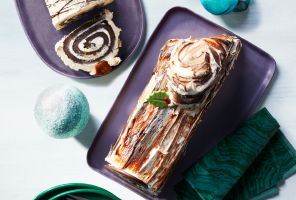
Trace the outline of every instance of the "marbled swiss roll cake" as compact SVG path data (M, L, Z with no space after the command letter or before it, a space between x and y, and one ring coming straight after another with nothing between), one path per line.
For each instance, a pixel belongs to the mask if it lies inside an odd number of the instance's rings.
M87 71L92 75L99 76L97 75L104 76L112 70L112 66L118 65L121 61L120 57L116 57L121 46L121 42L119 38L121 30L120 28L116 27L112 20L113 14L108 10L104 9L100 14L96 16L91 20L85 23L78 28L73 31L68 35L64 36L56 45L55 48L57 53L61 58L65 64L76 71L81 70Z
M105 160L110 164L105 166L109 171L120 177L149 194L155 196L160 192L175 166L184 154L187 145L202 116L210 105L214 97L222 85L231 68L233 67L242 45L240 40L236 37L225 35L221 35L216 37L196 39L174 39L167 41L161 50L156 66L151 79L141 95L135 108L131 114L126 124L115 143L111 145L111 149ZM169 94L171 101L167 107L161 109L149 104L146 99L152 92L161 90L165 91Z
M115 0L45 0L47 8L48 8L50 15L52 19L52 22L56 29L62 29L65 25L77 20L83 16L88 12L96 8L104 6L114 1Z

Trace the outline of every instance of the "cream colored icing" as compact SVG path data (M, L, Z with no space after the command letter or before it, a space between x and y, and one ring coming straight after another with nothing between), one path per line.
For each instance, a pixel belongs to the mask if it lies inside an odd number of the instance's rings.
M55 27L57 30L61 29L67 24L67 20L72 20L74 21L78 19L80 15L98 6L104 6L108 4L113 2L115 0L45 0L47 6L51 17L52 17L52 22Z
M172 88L172 90L166 91L170 96L171 102L167 107L174 108L174 115L178 116L182 109L188 116L197 117L196 123L200 122L200 114L202 109L211 102L212 99L205 98L205 100L197 103L185 104L187 103L178 103L174 101L174 93L177 93L181 95L195 95L200 93L207 89L215 80L219 69L221 69L221 64L217 63L214 57L209 49L203 40L196 40L193 42L189 39L179 39L173 47L169 45L170 58L167 66L161 69L166 71L166 73L158 73L158 71L153 75L149 83L142 94L146 98L154 91L154 87L165 79L166 80L164 88ZM147 184L149 191L153 194L158 193L159 185L164 178L166 173L171 169L171 165L182 150L187 145L188 137L193 129L191 125L187 124L182 124L184 127L183 132L177 136L173 134L178 127L172 126L168 132L164 133L166 136L162 141L151 149L147 155L147 160L142 164L140 169L135 170L127 167L123 167L118 154L116 152L120 152L120 145L124 144L125 139L129 137L127 134L129 130L125 129L123 133L119 138L118 146L114 147L114 151L110 151L108 155L105 159L111 165L141 180ZM211 73L211 77L206 82L201 85L195 84L193 80L195 77L200 76L197 63L199 62L199 58L204 55L206 51L209 55L209 61ZM140 110L148 101L142 100L138 102L138 103L128 121L128 127L131 128ZM241 42L235 37L229 37L228 40L232 42L233 46L227 52L236 56L237 58L240 48L236 45L241 45ZM173 76L178 79L179 77L190 80L185 86L171 82ZM154 158L158 158L160 154L163 156L157 166L153 162ZM219 49L215 49L221 60L223 60L223 56ZM164 160L171 156L172 158L169 163L164 164ZM171 147L175 140L178 145L173 148ZM233 66L234 58L231 63L229 63L230 68ZM214 97L218 90L217 88L212 94ZM184 54L182 51L187 47L189 47ZM147 168L151 173L146 174ZM161 54L162 58L168 56ZM157 63L157 67L162 64ZM207 98L209 94L205 94ZM188 54L187 53L192 51L192 53ZM216 81L219 83L222 80Z

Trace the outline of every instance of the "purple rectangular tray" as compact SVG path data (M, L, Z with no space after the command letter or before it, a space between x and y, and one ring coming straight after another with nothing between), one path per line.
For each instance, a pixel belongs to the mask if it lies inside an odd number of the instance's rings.
M123 185L146 199L162 199L172 200L176 198L172 188L182 178L181 173L191 165L220 141L250 117L252 113L273 75L276 65L274 59L264 51L238 36L242 41L242 48L235 65L235 69L231 70L230 75L226 79L221 89L214 99L211 106L202 118L202 122L198 126L190 141L186 151L186 155L180 160L159 196L154 198L147 195L116 177L107 171L104 167L107 163L104 159L108 154L111 144L115 142L136 104L138 99L149 80L156 63L161 48L167 40L175 38L195 38L216 36L225 33L231 35L235 34L185 8L179 7L174 7L168 11L160 22L147 43L110 111L101 126L88 152L87 160L90 167L101 174Z

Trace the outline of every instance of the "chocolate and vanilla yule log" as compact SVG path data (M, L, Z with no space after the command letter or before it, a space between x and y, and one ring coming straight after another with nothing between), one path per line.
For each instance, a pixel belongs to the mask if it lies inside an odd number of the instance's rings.
M91 20L85 23L78 28L73 31L68 35L64 36L56 45L55 48L57 53L61 58L65 64L76 71L81 70L88 71L91 75L98 76L104 76L112 70L112 66L118 65L121 61L120 57L116 57L121 46L121 42L119 38L121 30L120 28L116 27L112 20L113 14L108 10L104 9L100 14L96 16Z
M62 29L65 25L77 20L83 16L88 12L96 8L104 6L114 1L115 0L45 0L47 8L48 8L50 15L52 19L52 22L56 29Z
M110 164L105 166L109 171L150 195L155 196L160 192L175 166L184 154L188 142L206 110L210 105L214 97L222 85L231 68L232 68L242 46L241 42L237 37L229 36L224 34L216 37L196 39L174 39L167 41L161 50L158 60L151 79L141 95L135 108L131 114L125 126L114 144L111 145L110 151L105 160ZM166 92L169 97L168 106L163 108L155 107L149 104L146 99L153 93L160 90Z

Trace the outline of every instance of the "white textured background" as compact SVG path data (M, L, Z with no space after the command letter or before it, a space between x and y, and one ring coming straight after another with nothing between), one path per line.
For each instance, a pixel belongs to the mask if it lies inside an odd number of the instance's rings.
M20 200L31 199L42 191L59 184L74 182L90 183L105 188L124 200L143 199L127 189L91 170L86 163L86 153L96 132L100 126L131 70L143 46L162 17L169 8L176 6L182 6L187 7L248 40L272 55L277 63L277 68L273 78L257 107L256 111L263 107L267 107L270 112L279 122L282 130L295 148L296 146L296 67L295 63L296 51L296 0L252 0L249 9L242 13L232 13L225 16L214 16L207 12L201 5L199 0L143 0L147 26L146 33L138 50L129 62L106 77L88 80L77 80L65 77L54 72L43 63L36 54L28 41L18 18L13 0L9 0L0 6L0 153L0 199L7 200ZM39 94L46 88L57 83L66 83L76 86L85 94L90 104L91 114L90 120L85 130L78 137L66 140L60 140L52 139L41 131L35 122L33 111L35 102ZM286 180L280 187L281 193L271 199L278 200L291 200L296 199L296 175Z

